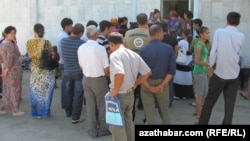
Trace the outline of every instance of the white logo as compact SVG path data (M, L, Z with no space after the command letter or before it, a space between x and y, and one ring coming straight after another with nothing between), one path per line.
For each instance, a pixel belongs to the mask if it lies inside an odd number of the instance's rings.
M136 38L134 41L134 46L138 48L141 48L142 47L144 43L142 39L140 38Z

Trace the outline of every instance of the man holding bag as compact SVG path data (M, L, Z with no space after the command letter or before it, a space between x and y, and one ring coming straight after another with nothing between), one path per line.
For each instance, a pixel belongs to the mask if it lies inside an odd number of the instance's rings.
M136 53L124 47L121 34L117 32L112 32L108 38L109 45L112 52L110 56L110 81L111 79L110 87L111 91L110 92L112 98L119 98L120 102L121 113L123 118L124 126L122 127L110 125L110 129L112 134L112 141L134 141L135 139L134 130L134 126L132 113L134 100L134 89L151 75L150 69L140 56ZM139 78L137 78L139 72L141 74Z

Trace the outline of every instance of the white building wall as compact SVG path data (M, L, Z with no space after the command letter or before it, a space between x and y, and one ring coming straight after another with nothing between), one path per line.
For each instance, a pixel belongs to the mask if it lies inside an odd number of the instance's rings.
M60 22L62 18L67 17L71 18L76 23L86 24L88 20L95 20L99 23L100 21L105 19L108 20L114 17L127 16L129 20L134 22L134 13L139 13L143 12L149 15L149 14L154 8L161 9L162 8L161 4L162 0L1 0L0 19L0 31L10 24L17 28L17 40L22 54L26 53L26 41L31 38L33 38L33 25L38 22L43 24L45 27L45 38L50 40L54 44L57 35L61 30ZM198 10L196 6L194 10L199 12L194 14L194 15L203 20L205 26L209 27L211 31L211 40L212 40L215 29L219 27L224 27L226 24L226 16L229 11L237 11L242 15L241 22L239 29L241 31L245 34L246 38L242 53L245 58L247 67L250 67L250 36L250 27L249 29L250 19L247 15L250 11L249 7L250 5L250 1L248 0L191 0L194 2L198 2ZM135 1L137 4L136 9L132 6Z
M220 27L225 27L226 25L226 17L228 13L228 12L233 11L239 12L241 15L241 22L239 26L238 27L239 31L243 32L245 35L245 40L242 51L242 56L244 57L245 63L245 67L246 67L250 68L250 29L249 27L250 23L250 19L248 15L250 12L249 5L250 7L250 1L248 0L199 0L198 5L199 5L198 9L199 9L198 17L202 19L203 21L203 25L209 27L211 31L211 41L212 41L215 30Z
M26 41L31 38L33 38L33 25L38 22L45 26L45 38L50 40L54 45L56 42L56 37L58 33L62 30L60 23L63 17L67 17L71 18L74 23L83 23L85 26L88 20L94 20L98 22L98 23L102 20L109 20L113 17L127 16L130 22L132 21L133 15L133 0L70 0L1 0L0 19L0 31L3 31L6 26L11 25L15 26L17 29L17 39L20 50L23 55L26 51ZM134 0L137 1L137 13L144 12L148 14L155 8L160 8L160 0Z

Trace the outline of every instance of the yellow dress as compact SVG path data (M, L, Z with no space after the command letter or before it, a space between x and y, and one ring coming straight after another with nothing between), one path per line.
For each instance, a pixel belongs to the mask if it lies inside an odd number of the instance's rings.
M49 116L50 114L50 107L52 99L54 88L55 79L55 75L53 70L44 70L39 68L39 59L41 55L41 53L44 47L45 40L41 38L35 38L37 39L32 39L28 40L26 46L28 55L31 59L31 64L30 85L30 90L31 108L32 116ZM50 42L48 40L48 47L51 52L53 52L53 49Z

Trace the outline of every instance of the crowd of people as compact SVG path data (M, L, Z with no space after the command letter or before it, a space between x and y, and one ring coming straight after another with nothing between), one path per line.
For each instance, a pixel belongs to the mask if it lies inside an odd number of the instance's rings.
M213 107L222 91L225 99L225 114L222 124L232 124L234 106L237 94L238 82L238 77L240 70L239 61L244 35L237 30L241 15L236 12L229 12L227 16L227 26L216 30L212 44L210 42L210 29L202 25L202 20L198 18L194 20L192 12L187 10L182 13L177 13L174 9L169 12L169 19L161 19L159 10L155 9L149 17L144 13L139 13L136 18L136 24L128 28L128 17L112 18L108 20L103 20L98 23L93 20L88 21L86 26L80 23L75 23L69 18L63 18L61 22L62 31L58 35L56 39L56 45L53 46L49 40L44 39L45 27L39 23L34 24L34 38L27 41L26 47L28 59L30 60L30 92L31 116L37 119L50 116L50 108L54 91L58 85L55 81L58 77L53 70L46 70L39 68L39 60L46 41L50 51L59 62L59 68L61 79L61 106L65 111L65 116L70 118L74 125L87 119L89 137L94 138L111 134L114 141L134 141L134 121L136 114L135 109L136 101L138 97L138 108L144 111L146 125L156 124L154 111L157 107L163 124L170 124L169 111L173 104L174 99L195 99L194 106L194 114L198 120L198 124L208 124ZM13 116L21 116L25 113L19 109L22 89L22 64L23 58L17 46L16 39L16 28L12 26L7 26L4 31L5 37L0 46L0 61L2 69L1 76L3 80L2 91L2 104L0 108L0 115L6 114L6 109L11 108ZM109 92L112 98L116 97L120 99L121 112L124 123L124 128L106 124L104 95ZM185 63L180 64L175 61L181 51L185 53L186 59ZM250 99L249 91L240 95L246 99ZM82 115L82 104L86 105L86 115Z

